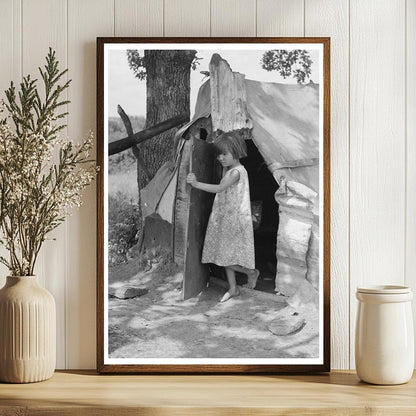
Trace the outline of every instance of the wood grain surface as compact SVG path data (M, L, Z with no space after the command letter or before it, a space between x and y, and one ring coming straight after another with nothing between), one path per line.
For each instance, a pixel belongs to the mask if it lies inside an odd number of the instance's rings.
M56 57L60 64L59 68L62 72L67 66L67 29L66 0L42 0L35 2L28 0L22 0L22 72L23 76L30 74L32 79L39 78L38 85L41 96L44 90L38 68L44 66L49 47L56 51ZM40 284L51 292L55 299L57 316L57 344L61 348L57 348L57 367L66 367L66 287L68 272L66 265L69 253L68 238L68 223L63 224L48 235L49 239L57 239L52 243L48 240L42 245L35 268L35 273L39 278ZM68 133L67 127L60 132L62 138L66 138ZM62 100L67 98L67 90L61 96ZM43 19L47 20L49 24L38 24ZM67 105L60 109L67 112ZM58 161L56 153L53 160ZM62 80L67 80L67 73Z
M354 368L354 346L357 305L355 294L357 287L381 284L403 285L405 276L405 182L405 82L405 50L404 46L405 32L405 1L384 1L370 0L365 2L351 0L350 18L355 24L351 27L350 38L350 99L350 291L350 368ZM383 31L378 22L386 17ZM369 100L380 105L368 105ZM391 62L396 62L392 71ZM383 50L384 54L379 54L378 50Z
M114 19L115 27L114 36L163 36L164 28L164 0L111 0L114 4ZM97 32L96 32L96 36L103 36Z
M164 36L183 36L186 34L187 37L198 36L210 36L210 0L199 0L197 6L194 0L178 0L176 1L165 1L164 14ZM191 9L193 13L189 13Z
M293 0L289 2L285 0L257 0L257 36L305 36L304 29L304 10L305 2L302 0Z
M407 36L406 47L406 83L407 87L406 92L406 174L406 193L407 197L406 204L406 247L405 270L405 284L415 289L416 251L416 192L413 191L416 189L416 106L416 78L414 74L414 68L416 68L416 0L410 0L405 3L407 8L406 13L407 18L406 23ZM414 296L412 303L414 322L416 322L416 297Z
M247 36L252 37L256 36L256 31L257 19L256 21L257 9L256 0L211 0L211 6L210 10L211 16L211 24L210 26L211 36L216 37L240 37Z
M96 182L94 182L84 191L82 208L73 211L73 215L67 219L68 233L67 240L68 252L66 257L67 279L65 288L66 292L66 337L65 342L66 358L65 367L74 368L87 368L95 359L95 320L96 306L94 302L96 289L95 275L96 263ZM72 79L68 97L71 102L68 106L68 135L75 143L79 143L89 132L95 130L96 116L95 106L96 80L95 33L101 33L109 36L113 34L114 11L113 6L113 0L69 0L68 7L68 56L69 78ZM97 157L93 148L92 157Z
M21 0L4 0L1 2L0 25L0 101L6 98L4 91L10 86L10 82L19 83L22 75L21 20ZM0 264L0 288L5 284L8 271L5 265ZM0 247L0 255L4 256L8 254L4 247Z
M349 194L349 113L348 100L349 96L348 11L348 4L336 0L319 0L312 2L306 2L305 36L321 36L326 35L331 37L331 183L331 284L331 364L333 368L349 368L349 317L350 313L349 286Z
M17 385L0 384L0 415L69 415L73 414L128 415L261 415L265 416L282 415L357 415L370 414L391 416L398 415L414 415L416 411L416 384L415 377L407 384L396 386L378 386L361 383L354 372L334 372L328 375L240 376L99 376L92 372L77 372L56 372L52 379L40 383Z

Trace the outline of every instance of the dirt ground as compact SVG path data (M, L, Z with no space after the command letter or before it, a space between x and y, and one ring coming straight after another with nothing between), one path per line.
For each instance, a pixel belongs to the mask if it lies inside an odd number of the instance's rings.
M180 300L182 276L180 273L170 274L160 270L159 264L154 264L151 270L134 274L134 263L111 269L109 281L109 358L296 358L317 357L319 352L318 322L317 313L310 310L308 305L295 309L287 304L287 298L273 294L242 288L240 296L223 303L218 302L225 291L223 287L212 283L196 297L185 301ZM127 288L134 289L142 288L144 294L133 298L123 299ZM287 335L276 335L288 332L288 328L295 331Z

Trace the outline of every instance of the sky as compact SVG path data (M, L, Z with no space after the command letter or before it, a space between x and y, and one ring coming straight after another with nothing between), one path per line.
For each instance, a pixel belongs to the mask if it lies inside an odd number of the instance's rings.
M126 113L130 116L145 116L146 112L146 84L145 80L141 81L134 77L133 71L129 68L125 49L108 50L108 116L118 116L117 111L117 104L121 105ZM221 57L227 60L233 71L245 74L247 79L266 82L289 83L297 83L293 78L284 79L275 71L269 72L261 68L260 60L262 55L266 49L260 50L234 50L207 50L198 50L197 56L202 59L196 70L191 70L191 115L192 117L198 91L207 78L199 71L208 71L208 66L213 53L219 53ZM309 54L313 62L311 80L318 85L319 82L319 54L318 50L310 50ZM134 49L130 45L129 49Z

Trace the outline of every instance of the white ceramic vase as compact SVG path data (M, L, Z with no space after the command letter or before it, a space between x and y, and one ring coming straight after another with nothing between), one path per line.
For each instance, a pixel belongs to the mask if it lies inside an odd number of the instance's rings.
M411 306L412 294L410 288L402 286L375 286L367 288L358 288L356 295L359 302L356 328L355 351L355 361L357 374L361 380L368 383L384 385L402 384L408 382L412 376L414 365L414 342L413 319Z
M5 285L0 291L0 381L12 383L25 383L36 382L48 379L53 375L56 363L56 314L54 298L47 290L39 286L37 276L24 276L20 277L8 276Z

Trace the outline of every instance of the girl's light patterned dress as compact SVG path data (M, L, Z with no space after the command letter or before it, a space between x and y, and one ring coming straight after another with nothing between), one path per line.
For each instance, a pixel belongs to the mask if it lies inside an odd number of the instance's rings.
M213 205L207 228L203 250L202 259L202 263L213 263L220 266L225 266L238 265L250 269L255 269L254 250L254 240L250 201L249 183L246 169L241 164L225 172L225 176L229 175L233 169L239 172L239 181L228 188L224 191L216 194Z

